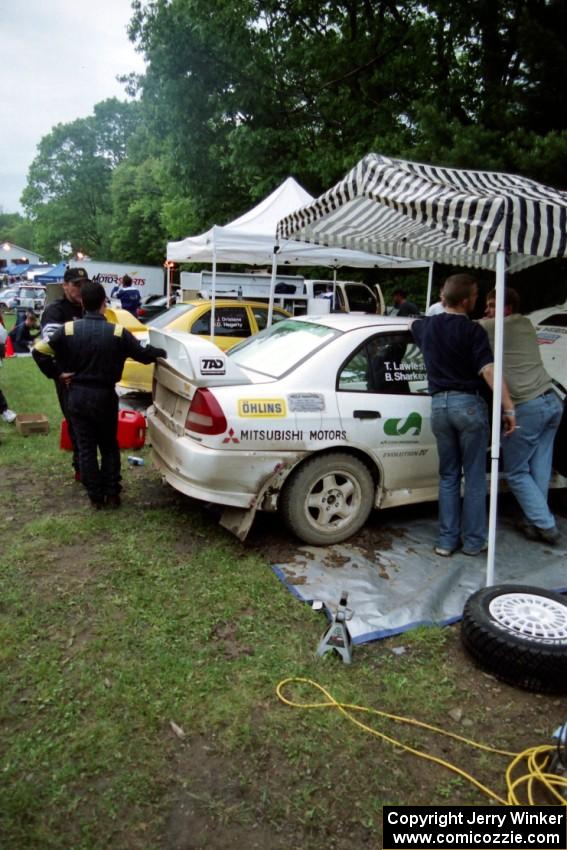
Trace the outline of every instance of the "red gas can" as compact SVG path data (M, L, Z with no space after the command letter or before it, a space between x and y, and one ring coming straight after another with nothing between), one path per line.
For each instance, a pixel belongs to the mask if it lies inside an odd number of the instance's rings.
M118 423L117 436L120 449L139 449L145 444L146 422L144 415L137 411L129 410L120 410L118 416Z
M117 438L120 449L139 449L145 444L146 424L145 417L140 412L129 410L120 410L118 415ZM69 434L67 421L64 418L61 423L60 440L60 448L66 450L72 450L72 445Z
M66 419L63 419L61 423L60 436L60 448L66 450L72 450L72 445L68 429L68 424Z

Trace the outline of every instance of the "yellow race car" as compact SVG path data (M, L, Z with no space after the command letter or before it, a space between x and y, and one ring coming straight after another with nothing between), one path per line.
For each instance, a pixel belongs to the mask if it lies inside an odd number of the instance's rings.
M141 321L128 311L121 308L107 307L104 315L108 322L121 325L130 331L134 333L146 330L146 326Z
M221 349L226 351L243 339L253 335L264 329L267 325L268 307L267 303L224 299L216 302L215 309L215 330L214 343ZM211 302L199 299L176 305L153 319L146 325L139 323L139 327L127 326L140 341L148 340L148 327L200 335L210 340ZM130 359L126 361L119 386L126 389L152 393L153 365L143 365ZM273 307L273 324L289 317L289 313L279 307ZM131 317L134 322L138 321Z

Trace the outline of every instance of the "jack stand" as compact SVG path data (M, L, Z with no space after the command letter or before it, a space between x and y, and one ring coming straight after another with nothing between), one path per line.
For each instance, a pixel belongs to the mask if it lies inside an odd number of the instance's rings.
M316 651L317 656L323 656L326 652L335 650L341 656L344 663L348 664L352 663L352 639L347 626L346 621L352 618L353 611L346 607L348 597L348 593L344 591L341 594L339 605L332 621L320 642Z

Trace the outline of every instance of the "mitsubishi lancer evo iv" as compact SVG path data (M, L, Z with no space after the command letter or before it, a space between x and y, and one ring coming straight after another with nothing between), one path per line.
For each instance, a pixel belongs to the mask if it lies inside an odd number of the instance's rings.
M409 319L361 314L330 314L286 319L224 353L210 342L181 333L150 331L150 343L166 349L169 357L156 365L153 389L153 405L148 412L149 433L156 465L169 485L194 498L226 506L221 522L243 540L258 510L279 511L289 528L305 543L319 545L341 542L360 529L373 509L438 499L438 458L430 420L430 399L422 354L411 338Z

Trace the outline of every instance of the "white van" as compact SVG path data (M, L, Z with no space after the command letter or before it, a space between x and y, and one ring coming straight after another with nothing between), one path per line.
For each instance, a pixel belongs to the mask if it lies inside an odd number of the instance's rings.
M325 299L331 303L330 312L358 312L384 315L385 311L384 299L380 287L376 285L376 292L364 283L348 281L313 280L298 276L291 276L278 274L276 278L274 304L297 316L307 314L311 299ZM227 272L217 272L215 290L217 298L239 298L258 301L267 301L270 295L271 285L271 276L267 274L247 274ZM203 271L199 273L181 272L180 279L182 301L188 301L197 297L210 298L212 293L212 271ZM328 307L320 312L329 312Z

